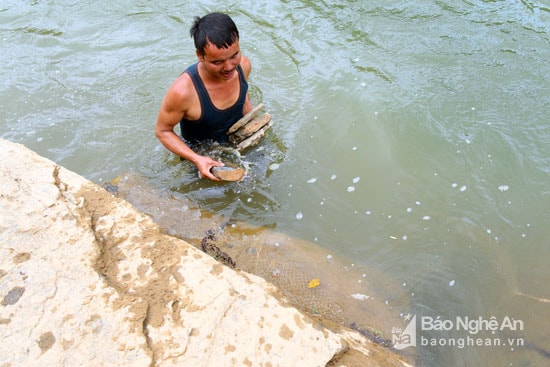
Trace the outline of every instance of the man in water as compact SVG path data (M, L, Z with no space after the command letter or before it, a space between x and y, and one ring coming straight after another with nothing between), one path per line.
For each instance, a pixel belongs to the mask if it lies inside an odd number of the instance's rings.
M190 31L194 41L198 62L187 68L170 86L161 104L155 128L155 134L162 144L172 152L196 165L201 176L216 181L220 180L210 172L212 167L224 165L206 156L197 154L189 144L212 140L220 142L227 141L227 130L246 113L253 109L248 93L248 79L251 69L251 64L248 58L242 55L239 46L239 34L236 25L228 15L219 13L212 13L201 17L196 17ZM174 132L174 128L179 122L182 139Z

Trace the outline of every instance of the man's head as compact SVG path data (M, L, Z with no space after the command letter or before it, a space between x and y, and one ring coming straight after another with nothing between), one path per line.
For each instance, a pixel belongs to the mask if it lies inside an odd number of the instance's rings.
M209 42L218 48L227 48L235 43L239 38L239 32L234 22L228 15L221 13L211 13L201 17L196 17L194 22L190 30L190 34L194 41L197 52L204 56L206 47Z

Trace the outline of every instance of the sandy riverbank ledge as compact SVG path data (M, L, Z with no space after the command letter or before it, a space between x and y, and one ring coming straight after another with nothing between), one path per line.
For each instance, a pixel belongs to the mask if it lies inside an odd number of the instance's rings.
M124 200L114 197L102 188L40 156L21 145L0 140L0 328L0 366L327 366L406 366L395 353L371 342L352 330L330 330L288 304L275 287L257 276L228 268L186 242L164 234L152 220Z

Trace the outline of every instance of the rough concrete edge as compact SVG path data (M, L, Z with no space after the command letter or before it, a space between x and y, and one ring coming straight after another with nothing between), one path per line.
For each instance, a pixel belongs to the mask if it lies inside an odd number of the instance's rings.
M337 335L341 338L343 347L335 353L331 359L327 362L327 366L347 366L345 359L346 354L351 352L358 353L363 356L367 360L372 363L371 349L374 343L356 331L347 328L339 325L335 325L325 320L317 320L311 317L300 310L295 308L295 310L321 329ZM27 150L34 154L45 162L51 164L53 168L52 176L54 180L54 185L58 188L63 200L72 202L73 205L79 206L83 203L76 203L76 199L72 194L77 191L85 190L102 190L111 197L115 201L123 202L130 206L135 212L147 216L141 213L130 203L120 198L114 196L98 185L42 156L38 154L21 144L6 141L19 149ZM276 286L264 280L271 287L265 289L270 295L289 307L294 308L290 303L277 288ZM398 354L386 349L387 353L396 357L392 359L393 365L399 365L407 367L411 366L402 359ZM60 172L71 182L81 181L69 191L69 185L65 179L60 178ZM245 277L256 276L237 269L238 274ZM96 263L101 259L101 247L97 242L98 256ZM194 249L194 246L176 237L173 238ZM91 220L93 220L93 213L88 213ZM82 216L71 213L77 218ZM103 278L99 269L94 267ZM145 330L144 332L145 339L147 337ZM166 234L162 234L168 237L172 237ZM269 293L268 289L274 290ZM91 227L94 227L93 222Z

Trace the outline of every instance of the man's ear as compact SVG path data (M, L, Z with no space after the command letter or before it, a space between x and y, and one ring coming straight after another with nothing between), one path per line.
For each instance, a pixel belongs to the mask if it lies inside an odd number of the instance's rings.
M204 62L204 55L202 55L200 51L197 49L196 48L196 52L197 58L198 58L200 62Z

